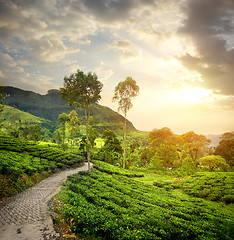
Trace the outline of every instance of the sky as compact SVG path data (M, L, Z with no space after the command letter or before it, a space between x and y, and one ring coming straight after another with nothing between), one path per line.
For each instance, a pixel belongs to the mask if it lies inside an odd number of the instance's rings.
M129 76L135 80L140 89L139 95L132 100L133 106L127 114L127 118L131 121L138 130L150 131L156 128L169 127L174 133L179 134L191 131L201 134L220 134L234 130L234 0L48 0L0 0L0 84L34 91L41 94L46 94L49 89L58 89L63 86L64 77L79 70L96 73L103 85L101 104L117 111L118 103L112 101L115 86Z

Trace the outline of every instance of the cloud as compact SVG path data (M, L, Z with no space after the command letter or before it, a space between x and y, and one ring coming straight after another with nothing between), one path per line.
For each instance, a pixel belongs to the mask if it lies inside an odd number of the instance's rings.
M35 72L29 73L25 71L22 67L17 64L11 56L5 53L0 53L0 85L11 86L19 87L28 90L33 90L37 92L46 92L49 88L53 88L58 87L52 82L52 78L44 75L38 72L36 74Z
M110 45L110 48L116 49L121 51L121 55L120 58L122 63L123 63L134 60L135 59L140 55L140 53L137 47L132 43L128 40L119 40Z
M80 1L82 4L82 8L90 14L92 14L96 20L101 22L102 24L109 25L117 23L121 23L121 25L131 20L131 14L135 8L139 10L139 9L144 7L145 6L157 7L156 1L152 0L94 0L96 1L90 0L82 0ZM80 6L76 1L76 5Z
M31 63L38 64L38 60L49 62L58 61L70 54L77 53L79 50L79 46L83 44L90 44L87 40L87 36L92 36L96 32L97 27L93 21L80 10L74 11L69 3L71 1L51 1L41 0L40 3L37 1L12 1L0 0L0 30L1 32L0 39L4 46L9 52L13 49L23 50L25 54L21 56L21 61L25 55L25 59L30 59Z
M184 25L179 30L180 33L190 38L196 49L196 54L189 54L188 52L179 58L182 64L189 69L200 73L204 81L201 85L206 88L218 93L225 95L234 95L234 85L233 81L234 69L234 50L233 46L234 38L234 2L231 0L198 0L194 1L190 0L187 5L183 10L187 16L184 21Z

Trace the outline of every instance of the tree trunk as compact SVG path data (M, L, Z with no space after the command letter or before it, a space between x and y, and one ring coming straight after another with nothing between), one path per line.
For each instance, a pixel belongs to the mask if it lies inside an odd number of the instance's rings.
M125 170L126 164L126 110L125 112L125 116L124 131L124 150L123 163L123 167Z
M87 144L86 149L87 153L88 169L89 173L91 171L90 160L90 156L89 141L88 131L89 123L88 125L89 117L89 112L88 114L86 109L85 108L85 112L86 126L86 140Z

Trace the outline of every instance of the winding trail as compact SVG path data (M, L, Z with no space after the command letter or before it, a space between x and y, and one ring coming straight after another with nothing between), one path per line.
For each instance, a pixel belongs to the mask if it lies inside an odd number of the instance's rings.
M57 239L59 238L57 234L54 230L52 220L49 213L47 204L48 200L52 198L56 194L57 194L62 184L66 179L68 175L74 174L80 171L84 171L88 170L87 162L85 165L75 169L71 169L60 172L53 175L43 180L37 184L23 192L9 199L4 203L0 205L0 240L36 240Z

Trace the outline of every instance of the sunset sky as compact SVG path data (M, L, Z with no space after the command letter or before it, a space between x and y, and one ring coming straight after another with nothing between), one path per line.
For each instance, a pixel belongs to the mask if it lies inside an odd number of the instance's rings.
M115 86L129 76L135 79L140 88L140 95L133 100L133 108L129 111L127 116L137 129L150 131L154 128L170 127L174 133L180 134L191 130L203 134L217 134L234 130L234 0L229 0L0 0L0 84L12 86L45 94L49 89L62 87L64 75L69 75L79 69L85 72L95 72L104 85L100 103L117 111L118 105L112 102Z

